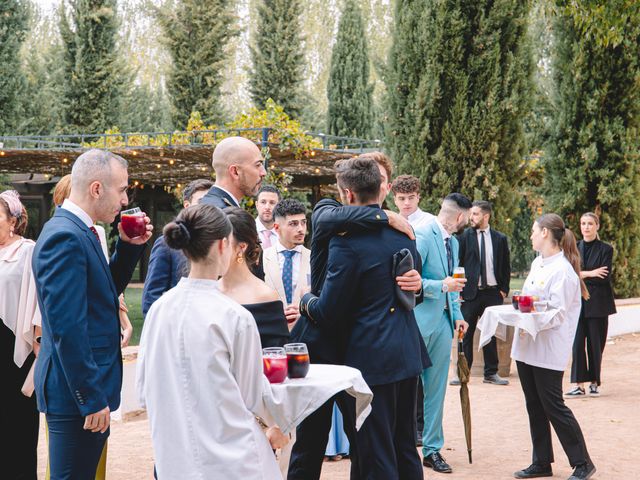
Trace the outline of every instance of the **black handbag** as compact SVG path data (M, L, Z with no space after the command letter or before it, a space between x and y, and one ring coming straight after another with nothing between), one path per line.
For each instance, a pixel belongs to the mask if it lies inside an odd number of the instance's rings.
M392 272L394 280L398 276L402 276L414 268L414 260L411 253L408 249L404 248L393 255L393 268ZM415 292L402 290L399 285L395 282L395 293L399 304L408 311L413 310L416 304Z

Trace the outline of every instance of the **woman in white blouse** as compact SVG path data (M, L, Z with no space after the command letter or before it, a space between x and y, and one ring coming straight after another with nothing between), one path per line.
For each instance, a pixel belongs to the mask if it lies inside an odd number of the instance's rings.
M147 315L141 338L137 369L137 386L141 402L147 408L151 429L158 478L162 480L183 479L212 479L221 478L273 480L281 477L272 449L285 446L287 439L276 427L268 433L269 441L254 417L261 417L269 426L274 423L263 401L270 386L263 372L260 338L254 319L249 312L220 291L218 279L227 271L232 253L230 242L232 226L226 215L219 209L210 205L201 204L186 208L164 228L165 241L169 247L182 250L190 262L190 274L153 304Z
M588 298L588 291L579 276L580 268L580 258L574 235L564 224L563 220L557 214L545 214L538 218L532 228L531 240L533 249L541 254L534 260L521 293L546 299L550 308L557 309L557 326L540 332L534 340L530 335L516 329L511 357L516 360L518 372L526 403L533 446L532 465L514 473L515 478L532 478L552 476L551 464L554 460L550 424L554 429L574 471L569 480L582 480L590 478L596 470L589 456L581 429L571 410L564 403L562 388L562 379L572 351L572 347L581 307L581 297Z
M40 316L31 265L32 254L35 243L23 237L28 221L26 210L15 191L0 192L0 356L0 377L2 381L2 392L0 396L0 437L3 447L2 478L37 479L37 448L39 420L35 396L27 388L25 381L39 349L40 325ZM22 393L23 387L25 391L30 397Z

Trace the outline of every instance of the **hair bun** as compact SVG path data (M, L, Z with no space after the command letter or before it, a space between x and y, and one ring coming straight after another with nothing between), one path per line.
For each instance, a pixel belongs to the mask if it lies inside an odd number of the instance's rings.
M164 227L163 232L166 244L173 249L183 249L187 247L191 239L191 234L188 227L184 221L180 220L175 220L177 221L171 222Z

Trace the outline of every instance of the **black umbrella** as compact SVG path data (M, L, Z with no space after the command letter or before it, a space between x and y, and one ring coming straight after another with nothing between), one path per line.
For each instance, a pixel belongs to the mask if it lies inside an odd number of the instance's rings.
M460 397L463 421L469 461L470 465L472 462L472 450L471 427L471 414L468 384L470 377L470 370L465 356L463 350L463 341L464 333L461 326L458 332L458 352L457 371L460 382Z

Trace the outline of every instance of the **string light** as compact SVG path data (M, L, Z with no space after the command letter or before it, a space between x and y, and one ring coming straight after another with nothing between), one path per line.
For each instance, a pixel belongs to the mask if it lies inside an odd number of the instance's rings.
M161 168L161 165L160 164L156 164L156 168L159 169Z
M313 150L312 149L311 154L312 157L315 156L316 152Z
M67 158L63 158L62 162L66 164L67 162L68 164L68 159Z
M139 185L139 181L135 180L137 181L134 181L134 185L137 187Z
M170 159L169 162L170 165L174 165L175 161L172 159Z
M137 152L136 151L132 151L132 155L135 156L137 155Z
M3 151L0 151L0 156L4 156L7 154Z
M177 188L181 188L182 186L181 182L180 184L179 182L177 185Z
M316 167L314 171L315 171L316 174L319 174L320 173L320 169Z

